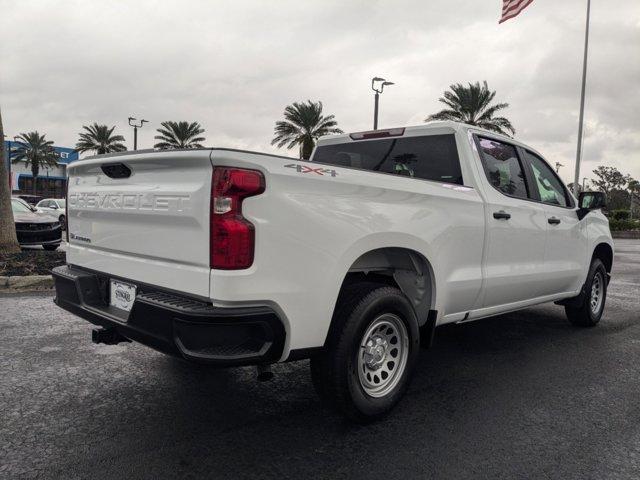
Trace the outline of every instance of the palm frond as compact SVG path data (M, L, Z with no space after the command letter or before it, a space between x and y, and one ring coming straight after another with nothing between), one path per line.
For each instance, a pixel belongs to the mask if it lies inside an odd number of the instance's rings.
M323 102L314 102L308 100L304 102L295 102L285 107L283 114L284 120L276 121L274 129L274 137L270 143L280 148L285 147L291 149L297 146L302 146L302 157L308 159L317 139L321 136L330 134L343 133L333 115L323 116Z
M200 142L204 141L206 137L200 136L205 131L198 122L193 122L181 121L177 122L173 121L166 121L161 122L162 128L158 128L156 132L160 133L153 138L161 141L155 144L154 148L163 150L170 149L197 148L203 148Z
M80 153L85 152L94 151L99 154L126 151L126 146L122 143L126 139L121 135L112 135L115 130L115 126L110 128L106 125L101 125L95 122L91 125L82 127L84 131L79 133L79 139L76 145L75 150Z
M443 120L451 120L471 124L507 135L509 130L512 134L516 132L509 120L504 117L493 117L497 112L509 107L508 103L491 104L495 98L496 92L489 89L487 81L470 83L465 86L459 83L450 85L449 90L445 91L439 101L449 108L428 116L424 121Z

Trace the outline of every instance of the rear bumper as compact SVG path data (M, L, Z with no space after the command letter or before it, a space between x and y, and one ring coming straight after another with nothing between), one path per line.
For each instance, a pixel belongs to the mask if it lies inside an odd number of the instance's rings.
M68 265L55 268L52 272L55 281L56 295L54 302L62 308L96 325L115 329L120 335L165 353L182 357L193 362L226 366L260 364L278 361L282 355L286 331L276 312L267 307L216 307L202 301L160 290L154 287L122 278L120 280L137 285L137 294L131 313L109 306L109 276Z

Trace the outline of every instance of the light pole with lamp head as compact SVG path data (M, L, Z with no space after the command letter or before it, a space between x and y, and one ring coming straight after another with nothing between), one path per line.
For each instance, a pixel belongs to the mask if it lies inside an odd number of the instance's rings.
M148 123L148 121L143 119L141 120L139 125L132 123L132 121L136 122L136 118L132 117L129 117L128 120L129 125L133 127L134 129L134 150L137 150L137 129L142 127L144 123Z
M383 93L384 87L390 85L394 85L394 82L387 81L383 78L379 77L372 78L371 88L375 92L374 101L374 120L373 129L377 131L378 125L379 96L379 95Z

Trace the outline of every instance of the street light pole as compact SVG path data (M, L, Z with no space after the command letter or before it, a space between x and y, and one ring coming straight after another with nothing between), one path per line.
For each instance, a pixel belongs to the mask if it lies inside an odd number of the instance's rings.
M394 82L387 81L383 78L379 77L372 78L371 87L375 93L374 100L374 111L373 130L377 130L378 126L379 97L383 93L384 87L390 85L394 85Z
M373 129L377 131L378 119L379 99L379 93L380 92L376 91L374 97L374 118Z
M141 120L139 125L135 124L136 118L132 117L129 117L128 120L129 125L133 127L134 129L134 150L137 150L137 129L142 127L144 123L148 123L148 121L143 119ZM134 121L134 123L131 122Z
M585 93L587 69L588 47L589 31L590 9L590 0L587 0L586 21L584 47L583 63L581 91L578 133L576 159L574 181L574 185L576 189L579 179L580 169L580 165L582 154L583 126L584 115Z

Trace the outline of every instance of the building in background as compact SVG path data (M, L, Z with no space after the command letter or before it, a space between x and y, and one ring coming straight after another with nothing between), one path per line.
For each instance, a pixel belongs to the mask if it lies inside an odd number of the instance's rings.
M41 168L37 180L37 194L44 197L55 198L62 198L66 196L67 180L66 168L69 163L78 159L78 154L73 148L59 147L55 146L54 149L59 154L59 159L56 166L46 167ZM5 157L10 176L11 187L14 194L33 194L33 178L30 167L23 162L14 163L9 160L9 149L17 143L13 141L4 141Z

